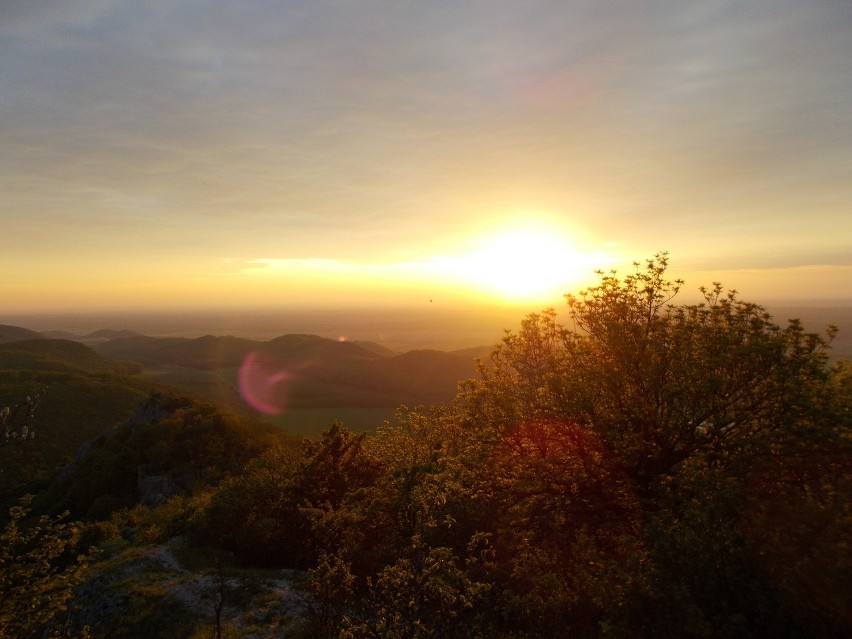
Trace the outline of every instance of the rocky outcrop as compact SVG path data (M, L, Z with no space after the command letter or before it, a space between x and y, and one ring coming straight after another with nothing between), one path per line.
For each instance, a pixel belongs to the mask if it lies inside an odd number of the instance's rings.
M130 418L106 429L92 439L85 442L79 446L72 461L62 471L55 481L53 487L61 486L68 482L74 473L77 467L89 454L93 448L114 435L124 428L132 428L138 426L150 424L169 416L170 412L161 406L161 397L157 394L152 394L149 398Z
M193 476L189 474L177 475L149 475L141 465L137 470L137 484L139 495L139 503L145 506L152 507L160 505L172 497L185 492L190 488L194 480Z

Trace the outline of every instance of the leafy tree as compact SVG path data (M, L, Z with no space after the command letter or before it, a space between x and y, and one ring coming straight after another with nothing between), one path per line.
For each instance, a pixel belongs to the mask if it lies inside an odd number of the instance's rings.
M305 440L297 452L287 449L274 449L251 462L243 473L225 481L213 498L207 514L207 524L196 537L234 551L243 562L267 566L283 565L302 568L310 567L322 553L331 553L343 546L362 543L363 527L356 526L351 511L345 507L353 497L374 484L381 471L380 463L364 447L365 434L354 434L340 423L335 423L315 441Z
M308 571L308 577L304 585L305 590L311 595L308 605L307 616L311 636L328 637L339 636L341 629L341 625L344 620L354 592L355 578L352 574L348 563L337 554L331 554L323 552L319 557L315 566Z
M288 450L272 449L248 463L243 473L228 478L217 489L200 519L200 523L190 534L195 541L212 547L230 550L244 563L263 566L304 566L304 554L306 527L292 496L292 484L296 461Z
M11 408L7 406L0 410L0 427L3 431L3 436L0 440L0 446L25 442L36 438L36 433L34 429L35 421L35 412L41 397L37 394L33 396L26 396L25 400Z
M477 553L477 546L481 546L484 539L481 535L471 540L467 561L460 561L451 548L426 546L415 535L396 561L381 570L374 579L367 579L368 593L355 613L345 617L342 623L343 635L351 637L402 639L423 639L433 637L465 637L477 636L477 609L483 602L490 588L488 583L479 579L483 562L488 560L487 551Z
M622 467L592 434L575 425L552 422L528 422L511 431L493 448L492 455L482 469L476 493L480 506L488 515L484 523L496 555L491 579L502 585L504 599L498 609L504 620L502 625L515 628L519 633L546 636L579 633L600 623L606 610L618 605L626 590L638 587L641 563L647 559L641 532L641 510Z
M0 535L0 637L14 637L18 639L43 635L46 627L50 637L67 636L66 614L73 595L73 588L82 580L82 572L89 558L85 556L67 556L74 550L79 532L76 525L62 523L63 516L52 518L44 516L31 523L25 522L31 500L29 496L21 499L21 504L10 509L8 522Z
M787 604L794 591L807 590L827 557L836 556L843 568L825 571L820 590L828 593L827 583L848 586L849 550L837 540L848 536L849 456L849 395L843 367L833 374L828 364L828 338L806 333L796 320L781 328L761 306L740 301L734 291L724 294L720 284L704 290L704 303L680 306L671 303L683 282L666 280L667 258L663 253L621 280L616 273L600 274L600 283L577 296L567 296L573 331L558 324L553 310L527 317L517 334L508 334L463 395L462 419L480 433L491 429L498 450L512 461L490 465L491 498L505 518L504 531L516 531L516 543L505 532L497 539L525 555L511 577L501 577L512 614L542 633L547 621L563 615L590 630L626 635L639 629L648 636L742 636L763 629L774 635L786 626L830 636L847 627L836 600L826 596L805 606ZM776 542L796 556L800 570L760 563ZM539 600L552 603L562 598L569 606L536 613L536 590L558 593ZM784 517L797 525L792 532L774 518L777 502L794 498ZM602 562L611 572L590 577L584 568ZM616 525L607 540L600 518L610 515ZM572 546L578 530L595 534ZM560 460L557 471L551 470L548 454ZM610 584L595 596L596 584Z
M248 462L276 444L285 445L287 440L284 434L243 421L210 405L178 397L159 398L153 411L151 399L136 412L139 419L131 419L101 434L89 443L66 481L56 483L44 498L53 511L68 509L77 517L89 520L105 519L118 509L132 507L140 501L143 477L156 476L163 478L162 489L149 496L152 502L162 501L175 494L184 494L217 484L233 474L242 471Z
M677 307L669 304L683 282L666 280L667 258L662 253L622 281L615 273L601 274L600 284L576 296L566 296L574 331L557 324L554 311L528 316L518 334L509 334L488 364L481 367L482 380L474 384L466 396L474 416L496 421L505 432L530 419L543 418L581 425L593 433L618 457L639 491L645 495L656 478L670 473L678 464L698 454L714 465L730 463L732 454L767 443L767 438L786 435L810 414L814 387L826 383L826 339L805 332L798 321L780 329L761 306L740 301L733 290L724 296L720 284L704 290L704 303Z
M219 539L246 561L308 569L305 588L312 596L307 634L324 637L633 637L849 636L852 626L848 612L852 487L852 370L848 362L829 363L830 329L825 337L807 332L797 320L779 327L765 310L714 284L697 304L677 305L673 302L683 282L667 279L667 255L660 254L625 276L601 272L598 285L567 299L570 324L563 327L552 309L528 317L504 339L449 406L403 409L373 436L351 433L339 423L291 453L267 452L220 485L209 504L199 539Z

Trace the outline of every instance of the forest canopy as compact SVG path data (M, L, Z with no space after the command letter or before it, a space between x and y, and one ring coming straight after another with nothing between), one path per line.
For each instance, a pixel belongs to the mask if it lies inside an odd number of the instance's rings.
M267 560L308 569L316 636L384 637L563 636L603 637L844 636L849 629L849 532L849 443L850 369L847 362L829 360L830 327L825 336L805 332L798 321L779 327L761 306L743 301L717 284L702 290L705 301L690 306L673 303L682 282L667 279L667 256L661 253L624 277L601 272L598 285L567 299L569 326L560 325L553 309L529 316L479 366L479 378L466 382L450 406L401 410L397 420L367 437L335 425L282 470L280 459L266 456L214 495L200 541L213 542L212 534L247 561ZM258 522L223 537L233 521Z
M296 443L258 435L210 412L187 406L143 428L112 437L92 460L116 459L116 477L123 477L122 512L93 506L73 479L60 503L103 522L89 524L88 539L108 546L121 525L134 527L136 543L159 543L178 535L194 548L230 553L244 566L303 570L307 607L300 633L310 637L846 637L852 629L849 541L852 537L850 431L852 365L830 357L831 327L822 335L806 332L798 320L779 326L765 309L716 284L704 289L700 304L677 305L681 281L668 279L667 255L659 254L626 275L600 273L597 285L567 299L567 323L552 309L529 315L478 366L478 376L461 384L456 398L445 406L400 408L396 419L371 433L355 433L336 422L317 439ZM157 473L181 472L187 491L160 505L125 510L134 500L135 463ZM78 470L80 481L100 475L83 463ZM252 444L236 455L241 438ZM197 437L207 438L205 446L190 444Z

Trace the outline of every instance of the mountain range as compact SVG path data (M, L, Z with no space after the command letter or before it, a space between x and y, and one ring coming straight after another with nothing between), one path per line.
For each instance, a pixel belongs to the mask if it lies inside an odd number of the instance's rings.
M227 371L232 373L242 365L250 353L260 354L297 382L311 382L376 392L392 396L392 404L448 401L456 393L458 381L475 375L474 354L486 354L491 348L469 349L459 352L420 350L397 353L375 343L336 340L308 334L287 334L268 341L258 341L229 336L208 335L197 338L165 338L138 336L113 339L92 346L95 351L111 359L138 362L149 369L191 369L202 372Z
M449 401L456 394L459 382L476 374L475 358L490 353L491 347L477 347L449 352L425 349L399 353L374 342L337 340L310 334L287 334L265 341L229 336L206 335L198 338L145 336L130 331L100 330L81 336L55 331L40 333L16 326L0 325L0 368L8 370L37 366L39 370L73 371L82 369L142 378L148 382L173 387L197 396L217 401L239 410L249 410L240 390L239 371L250 356L261 357L266 367L286 375L287 382L279 391L286 396L287 415L269 417L283 427L304 434L334 419L341 419L357 428L369 428L392 416L394 410L401 405L432 404Z

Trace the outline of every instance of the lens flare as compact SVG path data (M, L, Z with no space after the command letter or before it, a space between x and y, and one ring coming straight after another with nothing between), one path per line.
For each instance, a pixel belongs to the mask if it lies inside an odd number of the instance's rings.
M279 414L285 410L287 403L287 383L290 378L289 374L273 357L254 351L246 355L239 369L238 380L240 394L246 403L254 409L264 414L273 415Z

